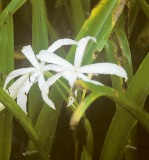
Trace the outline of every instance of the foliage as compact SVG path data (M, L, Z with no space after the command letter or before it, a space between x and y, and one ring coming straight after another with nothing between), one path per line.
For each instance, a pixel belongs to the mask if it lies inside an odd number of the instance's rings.
M0 101L6 108L0 112L0 159L10 160L14 158L13 147L15 138L18 140L21 133L28 140L25 143L21 138L21 145L25 145L19 158L23 156L25 160L36 159L46 160L54 157L53 152L58 153L59 151L54 148L58 133L60 118L65 119L64 111L69 114L69 118L72 136L71 134L70 138L73 142L73 154L67 159L73 159L90 160L94 159L105 160L130 160L128 159L137 160L140 150L146 150L142 148L140 149L138 136L139 130L135 129L140 125L145 129L145 133L149 134L149 117L147 105L147 101L149 92L149 54L148 52L149 32L148 28L149 24L149 0L102 0L98 1L90 0L58 0L54 1L42 0L2 0L0 3L0 83ZM94 84L80 81L76 82L74 87L70 90L69 84L62 78L55 83L50 90L49 96L55 104L57 110L54 110L47 105L43 101L37 85L34 85L28 95L28 114L26 115L19 106L3 89L4 82L7 76L11 71L22 66L27 68L28 64L20 51L24 45L32 45L33 49L36 54L40 51L46 49L56 40L62 38L71 38L77 41L87 36L96 37L97 43L90 42L86 49L82 64L86 65L94 62L98 63L102 61L118 64L126 70L128 77L127 83L121 78L114 76L108 77L100 76L96 78L108 86L98 86ZM96 122L91 121L89 115L92 110L97 117L101 115L95 111L102 106L108 109L105 105L107 100L113 101L113 106L108 106L116 110L111 119L106 131L103 138L102 149L97 150L95 131L94 123L96 123L96 128L101 129ZM56 54L72 63L75 56L76 46L69 47L64 47L58 50ZM78 93L74 103L71 107L67 108L68 96L76 89L78 89ZM21 125L22 130L18 131L13 118ZM79 136L80 131L85 140L82 145ZM53 72L45 74L47 78L52 76ZM103 123L109 120L109 117L104 117ZM68 121L67 123L67 131L69 130ZM65 137L62 130L62 137ZM59 126L63 131L63 126ZM101 97L105 96L106 100Z

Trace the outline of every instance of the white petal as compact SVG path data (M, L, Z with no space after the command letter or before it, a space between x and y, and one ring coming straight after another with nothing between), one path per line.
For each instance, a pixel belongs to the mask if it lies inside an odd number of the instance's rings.
M10 93L10 95L13 99L17 99L16 98L18 94L19 89L20 89L29 77L29 74L26 74L22 76L13 83L6 91L9 95Z
M106 74L117 75L117 76L125 78L125 80L129 79L127 78L127 74L126 72L122 67L112 63L95 63L97 64L92 64L80 67L79 70L79 72L86 73L90 74L89 73L95 74L99 73L97 74Z
M92 41L96 42L96 39L93 37L88 36L86 37L81 39L78 43L75 55L74 64L75 67L79 68L81 65L83 57L84 56L86 47L89 40L94 40Z
M19 90L17 97L17 102L19 106L20 104L20 108L21 107L23 111L27 113L27 106L26 108L27 102L27 95L30 89L37 79L39 75L38 75L37 71L36 73L32 74L26 81L24 84Z
M69 45L76 44L77 46L77 41L71 40L73 39L69 39L65 38L67 39L60 39L54 42L47 50L47 51L51 53L55 51L61 47L61 46L65 45Z
M16 99L18 92L20 88L24 83L28 77L27 73L26 75L23 76L16 80L8 89L8 90L5 91L9 94L10 94L10 96L14 99ZM1 102L0 104L0 111L1 111L5 108L3 104Z
M73 69L74 68L72 64L59 56L53 53L50 53L50 54L46 51L42 51L44 50L40 51L40 52L37 56L37 58L41 60L42 61L43 61L54 64L60 65L64 67L69 69Z
M75 98L74 100L74 97L70 96L68 100L68 104L67 107L71 106L74 102Z
M78 74L78 77L84 81L87 82L92 83L96 85L103 85L103 84L99 82L94 80L90 80L88 77L83 74L79 73L81 74Z
M50 100L46 94L46 97L44 93L42 96L43 97L44 96L43 100L45 101L48 106L55 110L56 109L54 104L51 99Z
M43 71L51 71L49 70L57 72L61 72L66 70L66 68L62 66L53 64L48 65L44 66Z
M49 78L46 82L42 90L42 97L45 102L52 108L55 109L55 105L54 104L48 97L49 91L49 87L53 85L62 75L59 73Z
M66 71L62 73L64 78L69 82L69 84L71 87L72 88L74 84L77 79L77 73L69 71Z
M13 79L24 74L26 74L30 72L32 72L36 69L32 67L28 67L30 68L23 68L12 71L7 77L5 81L5 83L3 89L6 90L6 87L9 82Z
M40 75L38 78L38 85L41 91L42 91L44 85L46 81L45 80L43 73L38 74Z
M23 53L26 57L31 63L34 67L38 67L39 65L39 64L33 51L30 45L26 46L24 46L22 50Z

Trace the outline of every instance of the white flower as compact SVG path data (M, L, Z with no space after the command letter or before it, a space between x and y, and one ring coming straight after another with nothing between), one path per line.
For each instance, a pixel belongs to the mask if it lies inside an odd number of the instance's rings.
M5 81L4 88L3 88L11 97L15 99L17 98L17 102L23 110L23 111L27 112L26 106L27 100L27 95L30 89L34 83L38 82L38 85L41 91L43 90L44 82L45 84L44 72L46 71L50 71L50 70L58 72L63 71L63 68L60 66L51 64L46 65L44 61L38 62L38 61L30 45L28 46L23 47L22 51L23 53L30 62L31 63L33 67L25 68L18 69L11 72L7 77ZM60 39L52 44L48 49L48 50L51 54L59 48L64 45L72 44L76 44L76 41L75 41L68 39ZM18 76L22 76L17 80L7 89L7 86L10 81ZM50 107L55 108L54 104L51 103ZM1 109L1 111L4 107L1 105L2 106Z
M83 81L92 83L98 85L103 85L103 84L99 82L94 80L90 80L87 76L87 74L91 74L95 75L100 74L106 74L117 75L117 76L125 78L126 81L127 79L127 74L125 70L122 67L112 63L98 63L81 66L82 60L85 53L85 49L89 40L94 40L92 41L96 42L96 39L93 37L86 36L88 37L83 38L78 42L74 59L74 65L62 58L54 54L52 54L48 51L49 50L40 52L36 57L42 61L62 66L63 69L64 70L59 73L48 79L46 83L45 84L42 94L43 98L48 105L49 103L48 99L49 87L54 83L61 77L65 78L68 81L71 88L73 87L76 80L79 79L83 80ZM72 104L74 99L71 97L70 96L69 105ZM70 102L71 100L71 104Z

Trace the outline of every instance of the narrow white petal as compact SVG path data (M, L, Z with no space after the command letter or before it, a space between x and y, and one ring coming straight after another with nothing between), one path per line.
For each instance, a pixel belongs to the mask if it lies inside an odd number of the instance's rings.
M55 51L64 45L70 45L74 44L77 45L77 41L71 40L73 39L69 39L65 38L67 39L60 39L54 42L47 50L47 51L51 53Z
M44 85L46 81L45 80L43 73L42 72L38 75L40 75L38 78L38 85L41 91L42 91Z
M75 82L77 79L77 73L69 71L66 71L62 73L64 78L68 81L70 86L71 86L72 89Z
M48 106L55 110L56 110L55 106L51 99L49 99L49 97L43 93L42 96L43 97L44 96L43 100L45 101Z
M9 95L10 93L10 95L13 99L17 99L16 98L18 94L19 89L20 89L29 77L29 74L26 74L22 76L13 83L6 91Z
M74 62L74 66L78 68L79 67L81 66L82 60L85 53L85 51L87 44L89 40L94 40L92 41L96 42L96 39L93 37L88 36L86 37L81 39L78 43L76 50Z
M68 100L68 104L67 107L71 106L74 102L75 98L74 100L74 97L70 96Z
M28 67L30 68L23 68L12 71L7 77L5 81L5 83L3 89L6 90L6 87L9 82L13 79L24 74L26 74L30 72L32 72L36 69L32 67Z
M47 103L51 108L55 109L55 105L54 104L48 97L49 91L49 87L51 87L61 76L62 78L62 74L59 73L49 78L46 82L42 90L42 97L46 104Z
M41 60L42 61L43 61L54 64L60 65L66 68L70 69L74 68L72 64L59 56L53 53L50 53L50 54L46 51L40 51L40 52L37 56L37 58Z
M26 82L24 84L19 90L17 97L17 102L19 106L20 104L20 108L21 107L23 111L27 113L27 106L26 108L27 102L27 95L29 91L32 86L36 81L38 78L38 73L37 72L33 74L26 80Z
M38 60L37 60L35 55L30 45L26 46L24 46L22 50L23 53L26 57L31 63L34 67L38 67L39 65Z
M92 83L96 85L103 85L103 84L99 82L94 80L90 80L88 77L83 74L79 73L81 74L78 74L78 78L79 78L86 82Z
M117 76L125 78L125 80L129 79L127 78L127 74L125 70L120 66L112 63L95 63L97 64L92 64L80 67L79 70L79 72L86 73L90 74L89 73L95 74L99 73L97 74L106 74L117 75Z

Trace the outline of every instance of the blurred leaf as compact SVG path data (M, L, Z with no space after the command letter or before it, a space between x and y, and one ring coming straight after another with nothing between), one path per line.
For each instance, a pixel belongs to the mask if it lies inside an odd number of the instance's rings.
M3 159L5 160L9 160L10 158L11 149L12 139L12 116L10 112L5 109L4 110L0 112L0 123L1 121L0 126L0 153L3 153L1 154L0 155L0 159L3 160Z
M84 12L84 13L86 17L89 16L90 12L90 7L91 9L90 5L91 7L91 0L80 0L82 1L82 5Z
M33 48L37 54L41 49L44 50L42 49L47 49L48 45L48 34L47 21L47 17L45 5L45 1L43 0L33 0L31 1L32 3L33 8L32 10L33 14L31 15L33 15L32 20L32 44Z
M139 160L138 151L139 150L135 147L130 145L127 145L125 148L125 160Z
M131 36L132 32L133 31L135 26L135 22L137 18L140 8L136 0L131 0L130 3L130 11L129 16L130 14L129 25L129 38Z
M2 89L0 87L0 102L6 106L6 107L12 114L22 126L25 130L32 141L36 147L37 151L38 150L42 160L48 160L48 159L40 143L40 141L38 137L36 132L35 131L31 122L27 115L23 112L19 105L17 105L15 101Z
M146 73L148 73L149 63L149 52L146 57L144 59L136 73L128 87L127 92L126 90L126 94L128 98L129 99L136 104L142 107L143 108L146 98L149 93L149 74Z
M137 0L138 3L141 8L145 14L149 21L149 4L144 0Z
M86 118L85 117L83 123L84 121L84 125L86 133L86 148L91 158L93 157L93 153L94 145L93 133L91 125L88 119Z
M1 1L0 1L0 14L2 11L3 2Z
M88 152L86 147L84 145L81 156L81 160L92 160L92 158L91 158L89 153Z
M71 23L73 30L74 34L76 35L79 31L83 24L85 20L85 16L82 4L80 0L77 0L73 1L75 0L70 0L69 4L70 3L69 7L70 5L70 12L67 14L71 14L71 17L72 21L71 19L72 25Z
M58 38L58 36L55 30L52 26L49 20L47 19L48 33L52 41L53 42L57 40Z

